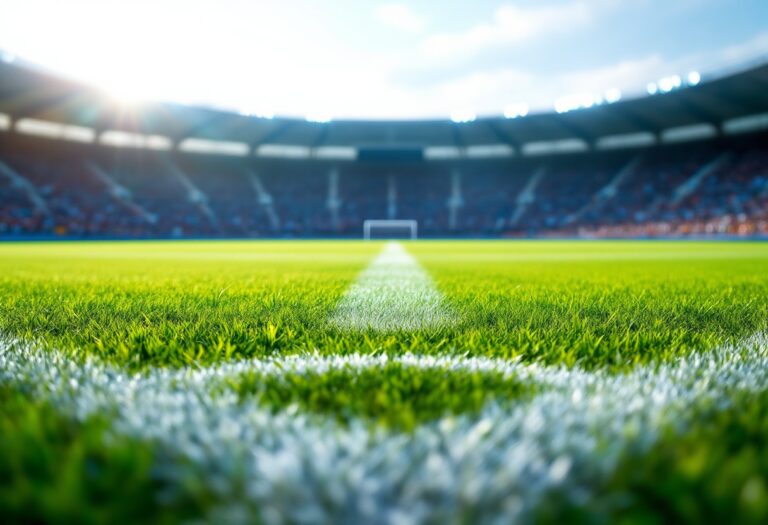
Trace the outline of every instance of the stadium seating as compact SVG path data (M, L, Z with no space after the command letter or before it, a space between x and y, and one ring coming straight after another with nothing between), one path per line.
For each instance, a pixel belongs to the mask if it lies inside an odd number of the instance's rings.
M54 144L40 139L24 139L27 143L0 146L0 159L6 172L0 172L0 234L4 237L55 236L82 237L294 237L359 236L363 220L373 218L418 219L422 236L594 236L629 237L703 235L768 235L768 142L763 135L635 150L490 160L423 161L396 164L334 163L311 160L261 160L126 150L116 152L104 148ZM329 175L334 169L338 175L338 216L335 222L329 204ZM461 192L452 224L448 203L453 191Z

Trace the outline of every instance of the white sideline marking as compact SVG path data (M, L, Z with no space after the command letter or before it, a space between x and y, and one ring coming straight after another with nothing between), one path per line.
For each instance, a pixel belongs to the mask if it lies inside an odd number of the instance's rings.
M342 298L330 321L338 327L357 330L372 329L381 331L414 330L448 324L453 320L440 293L429 276L412 256L398 242L388 242L383 250L359 276Z
M212 522L261 520L269 525L288 523L453 523L457 516L472 515L474 524L531 522L544 496L553 489L576 504L588 501L589 490L612 473L625 452L642 453L655 443L660 425L671 424L681 433L692 423L691 406L706 399L720 409L728 407L735 392L763 392L768 381L768 334L762 333L737 343L656 366L641 366L626 374L530 365L494 359L405 355L397 358L359 355L325 357L313 355L245 361L198 370L154 369L146 373L132 375L89 359L78 363L57 352L39 351L27 343L0 341L0 382L53 402L66 414L83 419L95 414L115 414L113 432L156 441L196 466L196 476L222 497L222 506L205 518ZM545 391L530 400L512 406L491 402L479 414L445 418L418 427L412 435L370 430L361 420L342 428L331 418L314 417L288 410L274 414L251 399L243 401L227 391L210 394L225 379L251 370L272 374L314 372L337 367L357 369L384 365L390 362L429 368L502 371L542 384ZM172 457L163 456L156 472L170 482L180 482L191 473L180 469Z

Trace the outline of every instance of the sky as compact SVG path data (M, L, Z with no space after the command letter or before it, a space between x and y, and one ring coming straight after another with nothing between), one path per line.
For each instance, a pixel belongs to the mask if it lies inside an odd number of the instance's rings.
M412 1L332 0L0 0L0 49L5 60L24 60L68 77L103 88L118 98L131 101L158 100L215 107L264 116L292 116L320 120L354 118L389 119L467 117L552 109L556 101L571 95L600 97L608 92L628 97L644 94L648 83L670 75L701 71L702 77L768 57L768 0L418 0Z

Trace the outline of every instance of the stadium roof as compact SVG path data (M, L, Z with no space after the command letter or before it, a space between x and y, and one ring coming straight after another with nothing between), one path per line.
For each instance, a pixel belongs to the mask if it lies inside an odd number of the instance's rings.
M102 92L49 74L19 63L0 64L0 113L6 114L7 128L28 118L88 128L95 138L114 130L170 139L171 148L191 138L238 143L246 153L271 145L287 146L287 151L317 148L350 148L363 149L430 148L438 153L442 147L449 158L455 150L507 147L511 151L535 150L536 145L544 143L587 149L604 143L607 137L631 137L645 134L657 139L677 130L690 128L694 137L700 128L715 134L722 130L724 123L743 117L768 114L768 64L762 64L668 92L593 106L566 112L532 113L519 118L493 117L461 122L447 120L387 121L344 120L325 122L314 122L298 119L264 118L211 109L164 103L121 104Z

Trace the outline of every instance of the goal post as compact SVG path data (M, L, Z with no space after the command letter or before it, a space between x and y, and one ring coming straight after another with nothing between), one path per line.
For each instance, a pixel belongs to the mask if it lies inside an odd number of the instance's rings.
M401 238L406 237L413 240L417 239L418 229L418 225L416 220L383 220L370 219L363 222L363 235L365 240L369 240L372 238L383 238L390 239L395 238L393 234L398 233L402 236L396 238Z

